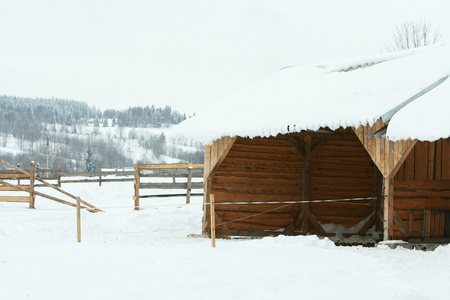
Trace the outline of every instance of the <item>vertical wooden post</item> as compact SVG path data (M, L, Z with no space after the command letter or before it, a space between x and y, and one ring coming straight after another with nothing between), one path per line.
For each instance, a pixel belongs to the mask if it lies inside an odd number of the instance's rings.
M81 220L80 203L80 197L76 197L76 202L77 220L77 242L80 243L81 241Z
M20 178L18 178L18 185L20 185ZM20 168L20 164L17 164L17 168Z
M393 215L394 211L393 207L394 197L394 177L392 176L388 178L384 177L384 197L383 216L384 220L383 225L383 240L385 241L393 239Z
M135 164L135 177L134 182L135 192L134 199L135 205L134 203L135 208L133 209L138 210L140 210L139 205L140 207L139 198L140 178L140 172L139 168L137 164Z
M30 167L30 200L29 207L30 209L34 209L35 207L35 192L34 188L35 184L35 162L31 162Z
M187 185L186 202L186 204L188 204L190 203L190 199L192 183L192 166L189 166L188 170Z
M175 172L175 170L172 170L173 183L176 183Z
M215 246L216 248L215 237L215 226L216 228L215 219L215 205L214 194L211 194L210 197L210 211L211 217L210 215L211 223L211 241L213 249Z
M101 186L102 178L101 171L102 173L102 166L103 165L99 164L99 186Z
M210 149L211 151L211 146L207 145L205 146L204 163L204 176L203 180L204 186L203 207L202 230L202 234L208 234L210 212L209 201L209 197L211 190L210 185L211 187L211 183L209 179L209 175L211 170L211 156Z
M303 175L302 196L302 201L310 201L310 182L311 160L311 135L307 135L304 141L304 145L305 155L303 165ZM303 217L301 226L301 230L303 234L307 234L308 230L308 223L309 219L308 215L309 209L309 203L303 203L302 208L304 213L304 217Z
M373 169L374 167L374 198L375 196L374 204L374 208L373 210L376 216L376 220L379 220L378 215L379 215L380 207L380 202L379 180L379 172L377 167L374 163ZM379 225L380 225L378 221L375 221L375 225L377 230L379 230L381 229Z

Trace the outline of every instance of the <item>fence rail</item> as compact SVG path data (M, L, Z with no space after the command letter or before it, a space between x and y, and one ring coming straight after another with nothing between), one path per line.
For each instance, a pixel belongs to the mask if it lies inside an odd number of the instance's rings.
M35 172L48 180L57 180L57 186L61 186L62 183L99 183L99 187L103 182L119 182L134 181L134 176L135 172L132 170L124 171L126 170L118 170L112 171L108 170L103 172L101 164L98 167L98 171L92 172L62 172L58 170L38 170ZM86 177L82 179L66 179L72 177ZM122 177L124 178L105 178L107 176L111 176Z
M30 203L30 208L34 208L34 200L36 195L68 205L75 206L75 204L35 191L34 187L50 187L56 189L74 199L76 197L65 192L60 189L62 183L99 183L99 187L104 182L119 182L134 181L134 195L135 209L139 211L140 199L147 198L186 197L186 204L190 203L190 196L203 196L203 192L199 193L191 193L192 189L203 190L203 164L136 164L134 171L128 170L104 171L100 164L97 172L62 172L58 170L35 170L33 162L28 172L7 163L0 159L0 161L14 170L0 171L0 192L5 191L17 191L30 193L30 197L20 196L4 196L0 195L0 202L26 202ZM163 190L184 190L187 192L166 194L156 193L148 193L149 190ZM172 178L172 182L161 182L155 181L155 178ZM96 210L93 206L80 200L91 209ZM17 180L17 186L6 181ZM25 180L29 184L21 184L20 180ZM58 181L54 184L49 184L49 180ZM202 181L191 181L195 178ZM140 192L145 190L148 192L144 194ZM108 178L114 176L119 178Z
M203 178L203 164L152 164L138 165L135 165L135 179L134 183L135 191L134 199L135 203L135 210L140 210L140 199L145 198L177 197L186 197L186 204L190 203L190 196L203 196L203 193L191 193L191 189L203 189L203 181L199 182L192 182L192 178ZM139 191L148 189L181 189L186 190L186 193L178 194L151 194L141 195ZM146 178L163 177L172 177L172 182L142 182L141 178ZM177 178L186 178L186 182L176 182Z
M29 193L29 196L0 196L0 201L5 202L25 202L29 203L29 209L35 209L35 199L36 195L67 205L75 207L74 203L35 191L36 184L34 183L37 181L46 186L54 189L72 199L76 199L85 205L84 208L91 212L97 212L102 210L79 198L36 176L35 164L33 161L30 165L30 170L27 171L10 164L0 158L0 162L5 165L14 170L15 171L4 171L0 172L0 186L3 191L12 191ZM11 183L4 180L17 180L18 181L17 185ZM21 179L28 181L28 185L19 183Z

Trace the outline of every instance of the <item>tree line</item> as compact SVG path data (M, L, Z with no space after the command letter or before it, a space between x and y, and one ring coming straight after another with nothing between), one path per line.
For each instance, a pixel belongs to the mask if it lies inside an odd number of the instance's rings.
M139 127L143 128L148 127L158 128L169 125L178 124L186 119L186 115L173 110L169 105L162 108L153 106L139 107L133 107L123 110L108 109L103 112L94 106L90 106L84 102L72 100L56 99L46 99L38 98L34 99L17 97L2 95L0 98L0 128L2 132L7 131L15 136L19 134L23 134L23 127L27 127L28 123L37 124L47 123L52 124L63 124L67 126L80 125L87 125L91 122L98 126L101 124L108 127L107 119L111 119L113 124L122 127Z
M30 161L35 161L38 168L58 169L62 171L82 171L91 170L99 164L106 168L115 168L132 167L134 163L163 163L165 155L188 162L201 162L203 158L203 150L201 145L188 141L167 141L163 131L159 133L152 133L142 128L160 128L173 124L177 124L186 119L185 115L172 110L170 106L158 109L154 106L134 107L120 111L111 109L103 111L79 101L54 99L33 99L5 96L0 96L0 146L6 149L1 154L2 158L11 163L29 167Z

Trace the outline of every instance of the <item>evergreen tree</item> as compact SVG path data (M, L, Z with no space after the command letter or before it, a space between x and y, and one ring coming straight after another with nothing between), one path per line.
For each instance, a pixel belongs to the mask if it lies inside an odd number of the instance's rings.
M90 147L89 146L87 151L86 166L86 172L95 172L96 170L96 165L94 161L93 162L92 152Z
M106 117L103 122L103 127L108 127L108 120Z
M165 132L162 132L159 138L160 138L160 142L164 144L165 142L166 144L166 137L164 133Z
M73 124L73 120L71 114L67 114L65 120L65 125L67 126L71 126Z

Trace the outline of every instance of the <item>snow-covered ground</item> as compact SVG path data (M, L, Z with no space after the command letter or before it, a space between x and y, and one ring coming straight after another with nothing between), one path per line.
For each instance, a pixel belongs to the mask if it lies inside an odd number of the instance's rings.
M201 234L202 198L194 197L188 206L183 197L159 200L141 198L142 211L133 211L133 182L120 183L86 184L64 184L64 189L105 210L96 214L82 211L82 243L76 241L76 209L37 197L36 210L29 210L24 203L0 203L0 299L247 299L448 299L450 292L450 246L442 246L431 252L379 246L375 248L349 247L337 247L331 241L311 236L265 238L256 240L217 240L217 248L211 248L210 239L188 237L189 234ZM41 192L60 196L48 188L40 188Z

